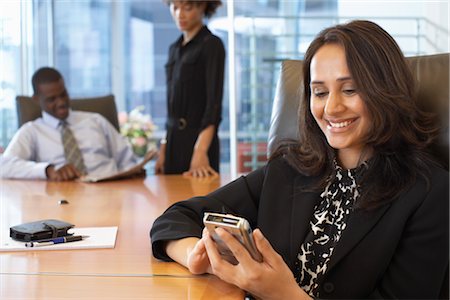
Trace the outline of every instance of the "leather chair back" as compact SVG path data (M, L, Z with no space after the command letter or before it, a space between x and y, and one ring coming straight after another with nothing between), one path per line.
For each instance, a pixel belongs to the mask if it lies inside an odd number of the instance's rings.
M71 99L70 104L72 109L75 110L94 112L98 113L105 117L118 131L120 130L117 109L115 102L114 95L106 95L108 96L78 99ZM18 127L21 127L25 123L36 119L42 116L40 106L28 96L16 96L16 105L18 121Z
M439 54L435 55L431 55L411 57L407 59L418 82L418 98L419 104L429 111L436 113L441 126L441 130L437 139L431 147L431 151L448 170L449 158L449 62L450 54ZM272 112L271 123L268 140L268 155L273 153L281 140L288 138L295 139L298 137L298 112L299 100L302 96L302 61L298 60L287 60L282 62L280 76L278 82Z

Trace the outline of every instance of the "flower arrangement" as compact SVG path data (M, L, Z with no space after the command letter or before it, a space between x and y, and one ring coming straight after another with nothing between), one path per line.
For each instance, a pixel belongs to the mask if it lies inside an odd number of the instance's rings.
M139 106L129 112L119 112L118 116L121 134L128 138L136 155L141 156L145 155L152 144L151 139L154 131L157 127L154 124L149 114L143 114L144 106Z

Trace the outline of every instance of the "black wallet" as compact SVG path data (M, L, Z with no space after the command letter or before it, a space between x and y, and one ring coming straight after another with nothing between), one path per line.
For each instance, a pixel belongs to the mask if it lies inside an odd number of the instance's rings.
M66 232L75 226L75 225L63 221L51 219L47 219L18 225L10 227L10 237L18 241L27 242L66 236L73 235Z

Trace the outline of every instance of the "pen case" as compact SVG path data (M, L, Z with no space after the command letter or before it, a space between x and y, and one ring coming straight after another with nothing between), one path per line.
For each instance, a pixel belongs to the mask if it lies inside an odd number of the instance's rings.
M46 220L41 220L22 224L10 227L10 237L18 241L27 242L40 240L61 237L71 235L67 231L75 226L75 225L63 221L52 219L48 219Z

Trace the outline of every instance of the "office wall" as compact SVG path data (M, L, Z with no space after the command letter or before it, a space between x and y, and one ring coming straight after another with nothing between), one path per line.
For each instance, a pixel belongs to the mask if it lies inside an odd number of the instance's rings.
M450 41L448 33L450 28L450 2L446 1L442 1L437 3L428 3L424 5L424 16L431 21L436 24L440 27L439 29L429 26L426 31L427 36L435 42L437 47L443 52L450 52ZM434 52L430 44L428 51L430 52Z
M448 1L436 1L398 0L390 1L382 0L375 1L371 0L361 1L345 1L338 1L338 15L353 18L366 18L376 22L390 33L397 36L396 39L402 49L406 55L414 55L418 53L427 54L449 52L448 34L449 26L449 5ZM416 36L409 36L416 33Z

